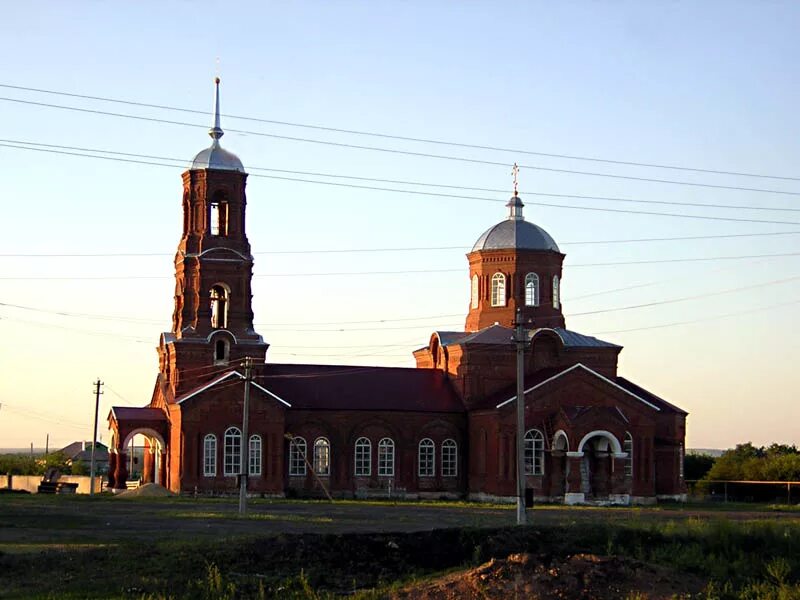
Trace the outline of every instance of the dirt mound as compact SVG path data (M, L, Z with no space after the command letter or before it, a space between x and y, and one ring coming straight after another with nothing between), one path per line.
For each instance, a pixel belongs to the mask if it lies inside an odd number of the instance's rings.
M155 497L164 497L173 496L174 494L159 484L152 483L148 483L134 489L127 490L116 495L115 498Z
M617 556L606 557L589 554L579 554L563 558L542 555L512 554L506 559L493 559L481 566L465 572L455 573L430 582L409 587L396 592L392 597L398 599L446 600L469 599L497 600L511 598L523 598L543 600L560 599L616 599L629 597L659 599L689 597L700 592L706 584L701 579L655 565Z

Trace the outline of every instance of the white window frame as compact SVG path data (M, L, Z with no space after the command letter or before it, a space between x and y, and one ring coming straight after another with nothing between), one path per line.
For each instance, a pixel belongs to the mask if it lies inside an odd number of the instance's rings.
M329 440L324 437L319 437L314 441L313 458L314 472L319 476L330 476L331 466L331 445Z
M474 274L471 281L471 308L474 309L478 308L479 302L479 278L477 274Z
M240 430L236 427L230 427L225 431L224 438L224 476L235 476L241 473L242 436Z
M248 476L260 476L262 471L262 439L260 435L256 434L251 436L250 435L248 457Z
M502 307L506 305L506 278L504 274L499 272L492 275L491 286L491 307Z
M532 272L527 274L526 274L524 282L525 296L525 306L530 306L535 307L540 305L540 280L538 274Z
M418 477L434 477L436 472L435 469L435 443L429 438L423 438L418 445Z
M537 429L530 429L525 433L524 440L525 468L525 474L537 476L544 475L544 436L542 432Z
M394 477L395 457L395 444L393 440L387 437L380 440L378 444L378 477Z
M307 457L307 447L306 440L301 437L294 437L290 440L289 449L289 476L306 476L307 472L306 455Z
M634 444L632 436L630 432L627 432L623 441L623 452L627 452L627 455L624 467L624 477L632 477L634 472L633 455Z
M553 290L552 296L553 302L553 307L556 309L560 309L560 279L558 275L554 275L552 280Z
M357 477L366 477L371 476L371 443L369 439L365 437L361 437L356 440L354 447L354 475Z
M215 477L217 472L217 440L215 434L208 434L204 437L203 444L203 473L204 477Z
M458 473L458 454L457 443L452 439L447 439L442 442L441 451L441 475L444 477L456 477Z

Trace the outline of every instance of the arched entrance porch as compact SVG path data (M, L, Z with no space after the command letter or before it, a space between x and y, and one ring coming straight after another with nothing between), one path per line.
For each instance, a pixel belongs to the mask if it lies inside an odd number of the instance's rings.
M109 415L109 427L112 432L112 441L109 451L109 461L108 488L113 491L122 491L126 489L130 474L128 448L135 436L144 436L143 462L141 476L143 481L158 483L168 488L167 453L167 422L165 414L160 409L144 408L113 407Z
M624 473L624 461L627 456L616 436L609 431L597 430L588 433L582 438L575 452L567 452L567 491L565 495L565 504L587 503L610 504L628 504L630 500L630 490L626 489Z

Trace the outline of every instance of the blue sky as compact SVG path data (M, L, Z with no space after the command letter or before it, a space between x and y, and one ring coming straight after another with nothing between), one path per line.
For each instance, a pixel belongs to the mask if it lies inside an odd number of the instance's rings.
M511 165L791 192L782 194L659 183L522 168L519 181L527 218L547 229L566 253L562 295L569 328L624 344L620 373L690 411L688 445L719 448L742 441L799 443L796 362L800 264L798 256L590 267L599 263L798 253L798 234L605 245L574 243L642 238L791 232L800 225L710 220L568 209L575 206L800 223L799 182L630 166L391 140L225 118L223 143L250 168L248 230L254 252L450 247L461 249L347 253L257 254L254 307L259 331L271 343L270 360L411 366L410 350L426 343L431 331L462 326L468 303L467 250L483 231L504 217ZM7 4L0 26L0 50L5 58L0 83L210 111L213 75L220 69L223 114L548 153L798 177L798 6L794 3L559 3L448 2L160 3L50 3ZM98 375L109 385L102 405L147 403L157 367L154 348L172 313L172 259L180 228L181 167L146 166L0 147L4 205L0 254L161 253L150 257L0 257L0 303L130 320L69 317L0 307L0 333L5 337L0 385L0 446L40 445L48 431L58 444L91 435L91 383ZM189 122L191 127L80 113L2 100L3 139L189 159L208 144L209 117L0 88L0 97ZM476 187L507 192L437 190L486 200L393 193L266 178L255 167ZM419 157L238 133L233 130L485 160L497 165ZM563 194L780 209L763 210L621 203L536 195ZM299 273L446 270L438 273L324 276ZM569 315L694 296L693 300L579 316ZM157 277L159 279L19 280L14 277L110 277ZM341 324L420 317L417 321Z

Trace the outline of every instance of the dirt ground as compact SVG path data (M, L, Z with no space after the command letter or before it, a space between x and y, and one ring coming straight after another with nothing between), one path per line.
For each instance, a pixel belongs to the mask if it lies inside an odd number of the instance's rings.
M553 600L560 599L591 600L627 598L633 595L654 600L689 597L702 591L707 582L701 578L676 572L667 568L617 556L608 557L589 554L578 554L562 558L547 555L513 554L506 559L493 559L477 568L449 575L424 584L410 586L391 595L395 600L503 600L511 598L523 598L533 600Z

